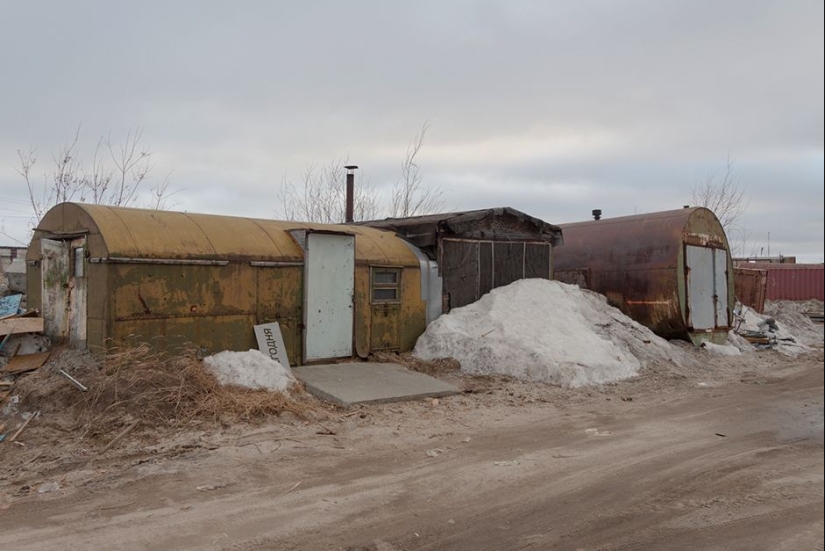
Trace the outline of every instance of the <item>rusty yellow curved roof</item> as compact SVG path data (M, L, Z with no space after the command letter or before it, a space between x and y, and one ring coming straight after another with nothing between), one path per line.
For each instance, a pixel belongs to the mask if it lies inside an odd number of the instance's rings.
M418 260L406 243L393 233L361 226L320 224L129 208L73 203L63 203L52 208L38 224L36 237L86 234L90 256L150 259L206 260L223 259L270 261L303 261L303 252L289 231L299 230L345 232L356 236L356 261L404 266L418 265Z

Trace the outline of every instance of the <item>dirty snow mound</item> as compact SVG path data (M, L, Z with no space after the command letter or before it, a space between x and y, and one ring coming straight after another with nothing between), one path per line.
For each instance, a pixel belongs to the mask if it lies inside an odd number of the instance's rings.
M768 348L772 348L787 356L795 356L813 350L804 344L795 336L788 331L785 325L768 315L762 315L749 307L745 307L737 313L738 323L736 330L740 335L760 335L769 339Z
M767 301L765 305L765 314L772 317L782 325L787 331L791 333L803 344L813 346L823 344L823 328L812 321L804 312L823 312L823 302L816 300L808 301Z
M431 323L416 344L413 354L420 359L429 360L450 357L459 361L463 372L480 375L497 374L572 387L604 383L632 377L648 361L663 360L681 364L680 351L644 327L607 304L605 297L572 285L541 279L527 279L493 290L475 303L454 310Z
M711 342L703 342L701 346L711 354L717 356L739 356L743 352L735 345L718 345Z
M246 352L238 352L226 351L204 358L204 363L209 371L214 374L220 383L226 385L234 385L256 389L266 389L276 391L284 391L295 382L294 377L289 369L257 350L250 350Z

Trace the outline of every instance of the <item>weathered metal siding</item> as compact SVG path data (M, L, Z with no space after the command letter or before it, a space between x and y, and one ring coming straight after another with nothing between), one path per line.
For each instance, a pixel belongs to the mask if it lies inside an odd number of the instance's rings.
M398 350L410 350L426 326L426 304L421 297L419 260L406 243L390 232L362 227L320 225L181 213L161 212L67 203L55 207L45 216L32 241L27 259L38 264L41 237L86 235L89 253L87 338L89 349L101 349L121 341L145 341L167 348L190 342L208 351L243 350L256 347L252 325L278 320L289 356L296 364L302 362L303 251L288 233L291 228L353 233L356 243L354 344L359 356L371 352L374 307L371 303L370 265L398 267L402 270L400 306L387 314L396 318ZM32 289L40 289L40 265L29 267L28 276ZM29 295L32 306L41 304L38 291ZM376 331L386 333L383 326Z
M696 340L688 323L689 313L686 302L686 280L685 247L689 245L729 251L724 231L713 213L702 207L562 225L564 245L553 250L555 279L569 283L576 283L605 295L611 304L663 337ZM730 322L730 306L733 302L733 277L728 277L727 311L723 316ZM726 270L728 274L733 274L733 265L727 253ZM710 332L711 338L721 338Z
M744 305L749 307L759 313L763 313L766 299L766 292L767 274L766 270L739 267L735 267L735 293L736 299Z
M449 307L454 308L466 305L476 301L492 289L504 286L524 278L539 278L550 279L552 275L551 264L553 247L552 243L522 241L504 242L475 239L458 239L445 237L441 239L439 245L440 259L439 263L444 282L443 291L449 298Z
M754 267L767 272L766 293L766 298L771 301L782 300L801 301L813 299L825 300L825 267L821 264L747 264Z

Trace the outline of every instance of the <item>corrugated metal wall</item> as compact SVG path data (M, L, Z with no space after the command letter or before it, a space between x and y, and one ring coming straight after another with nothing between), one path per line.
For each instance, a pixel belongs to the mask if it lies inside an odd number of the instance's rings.
M767 271L766 294L767 300L808 300L812 299L825 300L825 267L821 264L749 264L740 267L754 268Z

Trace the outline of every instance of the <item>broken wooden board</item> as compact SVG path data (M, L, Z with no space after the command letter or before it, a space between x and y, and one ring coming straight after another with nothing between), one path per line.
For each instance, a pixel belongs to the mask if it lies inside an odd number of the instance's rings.
M11 334L32 333L38 333L43 331L44 327L44 321L42 317L16 317L0 320L0 336Z
M48 359L50 352L44 352L44 353L24 355L16 355L0 372L4 374L18 374L38 369L43 366Z

